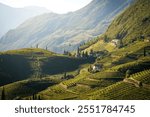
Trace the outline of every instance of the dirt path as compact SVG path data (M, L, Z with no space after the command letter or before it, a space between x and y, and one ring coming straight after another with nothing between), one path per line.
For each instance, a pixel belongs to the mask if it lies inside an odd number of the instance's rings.
M87 80L99 82L101 80L93 79L88 77Z
M67 90L68 87L66 87L68 86L63 84L63 83L58 84L65 89Z

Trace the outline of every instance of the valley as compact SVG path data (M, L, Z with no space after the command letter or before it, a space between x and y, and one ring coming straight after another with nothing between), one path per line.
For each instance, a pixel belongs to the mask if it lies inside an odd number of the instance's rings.
M60 48L63 52L63 54L58 54L58 53L49 51L47 47L36 46L27 48L6 51L0 52L0 99L17 100L149 100L150 98L150 29L150 19L149 7L150 3L149 0L137 0L133 3L120 14L116 16L108 28L103 34L99 35L86 43L83 43L78 46L76 50L72 51L65 50ZM94 0L94 2L98 2L98 0Z

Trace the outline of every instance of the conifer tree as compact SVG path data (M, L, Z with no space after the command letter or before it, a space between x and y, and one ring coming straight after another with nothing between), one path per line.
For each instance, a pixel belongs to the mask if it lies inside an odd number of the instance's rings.
M64 79L66 79L67 75L65 71L64 75Z
M38 97L38 100L41 100L40 94Z
M5 90L3 86L1 97L2 100L5 100L6 98L5 94Z
M131 74L131 70L128 69L126 72L126 78L129 78Z

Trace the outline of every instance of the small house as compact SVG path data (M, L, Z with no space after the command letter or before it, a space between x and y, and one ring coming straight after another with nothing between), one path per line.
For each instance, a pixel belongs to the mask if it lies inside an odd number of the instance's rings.
M101 64L95 64L94 66L93 64L92 70L96 72L101 71L103 65Z
M111 42L112 45L116 47L120 47L120 40L116 39L113 39Z

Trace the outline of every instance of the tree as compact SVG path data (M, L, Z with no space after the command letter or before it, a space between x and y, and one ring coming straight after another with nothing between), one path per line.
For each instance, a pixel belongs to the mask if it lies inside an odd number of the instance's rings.
M64 74L64 79L68 78L67 77L66 71Z
M6 98L5 94L5 90L3 86L1 97L1 100L5 100Z
M33 94L32 99L35 100L35 94Z
M90 56L92 57L94 54L94 52L92 48L89 53Z
M48 50L48 47L46 45L46 50Z
M144 58L146 55L146 48L144 48Z
M38 99L39 100L41 100L41 96L39 94Z
M84 59L85 55L84 50L82 53L82 56Z
M88 69L88 72L91 72L92 70L92 66L90 65Z
M38 44L36 44L36 48L38 48Z
M87 58L88 58L88 52L86 51L84 56Z
M80 49L79 47L78 47L76 55L76 57L80 57L81 56Z
M104 42L108 42L109 40L109 39L106 34L104 37Z
M33 97L32 95L31 99L36 100L41 100L41 99L40 95L33 94Z
M123 47L123 43L122 39L120 39L119 48L122 48Z
M126 78L129 78L131 74L131 70L128 69L126 72Z

